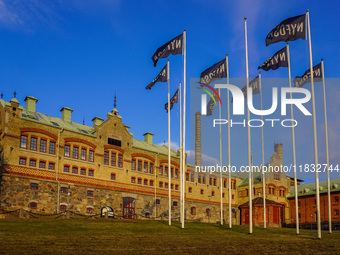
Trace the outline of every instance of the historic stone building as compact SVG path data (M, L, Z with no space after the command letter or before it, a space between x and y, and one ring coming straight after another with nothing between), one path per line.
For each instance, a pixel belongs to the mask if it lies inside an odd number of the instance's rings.
M10 210L20 208L42 213L54 213L67 210L90 215L112 210L112 214L128 219L141 218L166 218L168 214L168 188L172 190L172 214L175 220L179 218L179 182L180 170L179 152L171 149L171 165L168 167L168 147L153 144L153 134L149 132L144 133L144 141L135 139L128 126L124 124L116 108L107 113L106 121L98 117L93 117L93 127L76 123L71 121L72 109L65 107L61 109L61 118L49 116L35 111L37 99L29 96L25 98L26 106L22 107L15 98L8 102L0 100L0 142L1 152L0 209ZM223 218L228 223L228 204L232 204L232 218L234 224L247 224L248 177L235 172L231 181L231 201L228 201L228 179L224 178L220 187L219 175L195 173L193 165L186 164L185 209L186 220L209 222L216 222L220 220L220 188L222 192L224 209ZM267 176L266 194L268 222L278 225L289 221L289 204L286 196L290 193L291 177L281 172ZM254 224L263 224L263 206L261 211L262 180L260 176L254 176ZM276 144L274 153L269 164L275 166L282 166L282 144ZM171 174L171 185L167 176Z

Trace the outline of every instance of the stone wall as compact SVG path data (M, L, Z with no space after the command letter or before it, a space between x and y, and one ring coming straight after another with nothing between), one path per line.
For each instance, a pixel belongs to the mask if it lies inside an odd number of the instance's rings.
M93 208L92 214L99 214L102 208L108 206L112 208L115 215L123 216L123 197L131 197L135 198L135 208L136 218L144 219L147 212L151 218L158 217L161 219L166 219L168 215L168 198L163 196L141 194L87 186L61 182L59 186L67 188L70 195L66 194L60 193L60 205L65 205L70 210L82 214L87 214L87 208ZM58 201L58 183L54 181L44 180L33 178L4 174L2 180L0 187L1 196L0 203L0 208L5 208L9 210L21 209L30 210L37 213L57 213ZM186 200L185 216L187 220L195 221L208 222L209 218L206 212L209 207L211 211L210 222L220 222L220 205L214 202L210 203L201 202ZM179 213L180 203L179 199L173 198L172 203L176 201L178 206L172 206L172 216L174 220L179 220ZM224 221L228 222L228 206L224 205ZM38 184L38 190L33 190L29 187L32 182ZM37 209L31 209L28 205L32 202L37 203ZM197 212L193 215L191 214L191 207L195 207ZM93 191L93 198L87 195L88 190ZM155 205L155 197L160 200L160 204ZM238 224L238 218L233 218L233 224ZM237 207L233 206L236 211Z

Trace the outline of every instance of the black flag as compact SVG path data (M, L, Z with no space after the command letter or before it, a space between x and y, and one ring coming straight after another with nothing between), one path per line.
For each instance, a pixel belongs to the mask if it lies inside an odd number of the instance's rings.
M214 113L213 112L214 107L215 103L216 100L217 102L218 98L216 94L213 94L213 96L215 100L214 102L213 98L211 97L207 105L207 112L206 116L210 116Z
M296 87L301 87L306 84L310 82L311 82L311 73L309 68L302 76L298 76L293 80L295 88ZM322 81L323 74L322 73L321 62L313 67L313 79L315 82L319 82Z
M249 83L249 87L253 88L252 89L252 94L254 95L260 93L260 85L259 76L258 76L255 78L250 82ZM245 98L247 98L247 93L246 86L242 88L242 92L243 92Z
M170 111L173 107L174 103L178 103L178 97L179 89L177 89L174 95L170 100ZM166 111L168 112L168 103L166 103L165 106Z
M304 15L301 15L289 18L283 21L278 25L274 28L271 31L267 36L265 40L267 46L274 43L282 41L289 42L287 41L292 41L296 40L300 38L302 39L306 39L306 14L302 14Z
M200 83L208 84L216 80L219 80L225 77L227 77L226 63L226 59L224 57L224 59L217 63L213 65L201 73L200 79Z
M262 69L266 71L271 70L269 69L275 70L279 68L280 67L288 67L287 48L288 47L284 47L273 55L273 56L265 61L262 65L258 67L258 69Z
M249 84L249 87L253 88L252 89L252 94L254 95L260 93L260 83L259 76L258 76L252 80ZM245 98L247 98L247 90L245 85L241 90L242 90L244 97ZM232 97L231 102L233 102L233 98Z
M156 67L159 58L166 58L171 54L173 55L182 54L183 48L183 33L178 36L174 38L157 49L155 53L153 54L152 59L153 62L155 67Z
M157 81L158 82L166 82L167 80L167 63L165 66L157 76L146 88L147 89L151 89Z

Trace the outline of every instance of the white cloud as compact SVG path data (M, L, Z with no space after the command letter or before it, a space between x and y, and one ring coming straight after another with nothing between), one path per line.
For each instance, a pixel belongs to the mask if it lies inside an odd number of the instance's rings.
M56 1L50 0L32 0L28 1L22 0L0 0L0 25L14 29L18 29L30 32L34 31L37 26L58 27L58 24L63 20L67 18L62 11L70 11L68 10L83 12L87 14L98 15L107 15L112 17L113 15L119 8L121 0L99 0L95 1L87 0L60 0Z
M216 158L209 156L205 154L202 154L202 165L215 165L219 164L219 160L216 159ZM186 151L187 155L187 162L193 164L195 163L195 151L191 150L188 150ZM170 142L170 148L176 151L178 151L179 147L179 144L176 142ZM164 142L166 143L160 143L157 145L164 146L162 145L168 146L168 142Z
M36 25L54 26L59 21L60 17L57 13L59 5L57 2L52 1L32 0L28 1L20 0L0 0L0 21L1 25L12 28L21 29L27 31L32 31Z
M177 142L170 142L170 148L176 151L179 149L179 146ZM168 146L168 142L164 142L166 143L160 143L157 145L164 146L162 145Z
M8 25L21 24L22 22L20 18L17 13L16 13L12 10L10 10L10 9L4 1L5 0L0 0L0 22L3 24Z
M213 157L209 156L205 154L202 154L202 165L207 166L214 166L218 164L219 166L219 160ZM195 164L195 151L189 150L191 151L187 151L187 155L188 155L187 161L192 164Z

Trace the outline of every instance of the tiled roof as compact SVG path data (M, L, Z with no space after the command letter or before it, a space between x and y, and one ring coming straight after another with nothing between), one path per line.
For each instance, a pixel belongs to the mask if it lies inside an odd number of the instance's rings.
M238 187L247 186L249 185L249 172L237 172L237 177L242 179L243 180L239 183ZM253 173L253 177L254 179L253 184L257 184L262 182L262 174L260 173Z
M150 144L144 141L139 140L137 139L133 139L132 146L139 149L146 150L152 152L159 153L163 155L168 155L168 147L164 145ZM179 158L179 156L175 150L171 149L170 151L171 157L175 157Z
M263 197L258 197L254 199L252 201L253 206L254 205L263 205ZM266 205L277 205L281 206L283 205L279 203L272 200L266 199ZM240 207L248 207L249 205L249 201L248 201L244 203L239 206Z
M40 123L46 125L58 128L63 128L66 130L74 132L93 137L97 137L94 129L95 128L84 125L73 122L67 122L59 118L36 112L30 112L25 109L23 110L22 119Z
M59 118L36 112L31 112L24 109L23 111L22 118L30 121L37 122L54 127L60 128L64 128L66 130L75 132L83 135L87 135L92 137L96 137L96 133L93 127L91 127L77 123L73 122L66 122ZM133 139L132 147L133 147L161 154L168 155L168 147L164 145L163 146L154 144L149 144L143 141L137 139ZM177 152L171 149L171 157L178 157Z
M299 197L304 196L315 195L316 193L315 183L313 182L314 183L310 183L299 185L297 186L298 190L298 195ZM334 179L330 181L331 192L340 192L340 178L336 179ZM327 188L327 181L321 181L320 183L319 181L319 186L320 194L325 193L327 193L328 189ZM294 186L291 186L290 190L290 194L286 197L288 198L292 198L295 197L295 191Z

